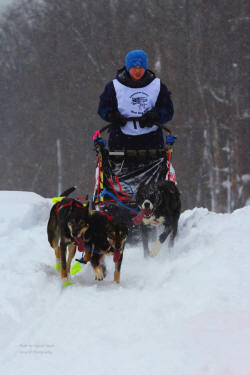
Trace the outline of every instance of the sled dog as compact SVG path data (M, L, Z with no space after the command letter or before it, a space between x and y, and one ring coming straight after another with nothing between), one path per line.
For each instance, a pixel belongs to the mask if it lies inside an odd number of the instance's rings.
M96 280L101 280L105 277L106 269L105 264L103 263L105 255L112 255L115 264L114 279L115 283L120 283L120 274L124 248L126 239L128 234L128 230L127 226L116 219L105 213L94 211L90 217L89 228L85 234L85 243L91 250L91 256L90 261L93 268Z
M61 271L61 278L66 284L70 273L71 263L76 251L76 247L83 239L85 233L89 227L89 210L88 205L84 205L76 200L68 198L66 197L76 188L71 188L61 194L63 198L62 200L54 205L51 210L49 220L47 226L47 230L48 240L52 248L54 249L56 258L56 269ZM68 251L68 257L66 256ZM88 259L84 260L88 262Z
M141 211L133 221L137 225L141 224L141 230L144 253L144 257L149 255L152 257L156 256L160 250L161 246L171 233L171 238L170 238L172 245L178 229L178 222L181 210L181 205L180 194L178 189L174 182L170 181L165 181L161 183L140 184L136 196L136 201ZM160 235L157 241L153 245L151 251L149 251L148 236L149 231L145 226L157 226L163 223L164 230Z

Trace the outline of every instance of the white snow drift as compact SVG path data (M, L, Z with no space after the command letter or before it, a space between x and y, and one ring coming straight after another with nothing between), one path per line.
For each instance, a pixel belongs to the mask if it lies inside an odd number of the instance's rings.
M0 290L1 294L0 317L0 373L6 375L62 375L66 374L111 375L250 375L250 206L238 210L231 214L215 214L201 207L186 211L181 215L178 235L174 248L170 249L165 245L155 259L144 260L141 248L126 248L119 286L113 283L112 257L107 260L108 272L107 278L102 282L96 282L90 265L86 265L84 269L74 277L72 286L63 288L54 267L54 254L47 241L46 228L51 202L33 193L19 192L0 192L0 257L1 277Z

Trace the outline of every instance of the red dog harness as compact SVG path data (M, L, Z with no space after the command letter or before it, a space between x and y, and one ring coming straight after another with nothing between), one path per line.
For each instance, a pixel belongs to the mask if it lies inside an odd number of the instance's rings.
M62 205L60 204L64 201L62 199L62 201L57 203L56 206L56 214L58 215L60 209L63 209L65 207L70 206L74 204L75 207L80 208L84 208L84 206L76 201L74 200L68 201L70 202L65 203Z

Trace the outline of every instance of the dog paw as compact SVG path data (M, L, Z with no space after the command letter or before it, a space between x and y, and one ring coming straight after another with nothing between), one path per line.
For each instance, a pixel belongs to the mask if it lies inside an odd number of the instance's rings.
M159 253L161 246L162 245L160 241L157 241L153 243L152 248L149 254L150 257L154 257Z
M56 262L55 268L57 272L61 272L61 263L60 262Z
M70 274L72 275L76 275L75 274L81 271L82 267L82 265L78 262L76 262L71 268Z
M62 279L63 287L66 287L72 285L71 281L67 278L64 278Z
M103 269L101 265L97 265L99 266L95 267L94 271L95 273L95 280L99 280L99 281L104 279Z

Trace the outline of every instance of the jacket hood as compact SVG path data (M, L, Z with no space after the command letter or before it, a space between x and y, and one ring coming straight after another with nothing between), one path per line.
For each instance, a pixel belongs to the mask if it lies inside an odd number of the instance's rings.
M118 71L116 75L116 79L122 84L129 87L134 88L139 88L144 87L149 84L156 78L155 74L151 71L150 70L146 70L142 78L138 81L134 81L130 76L125 67L124 67Z

